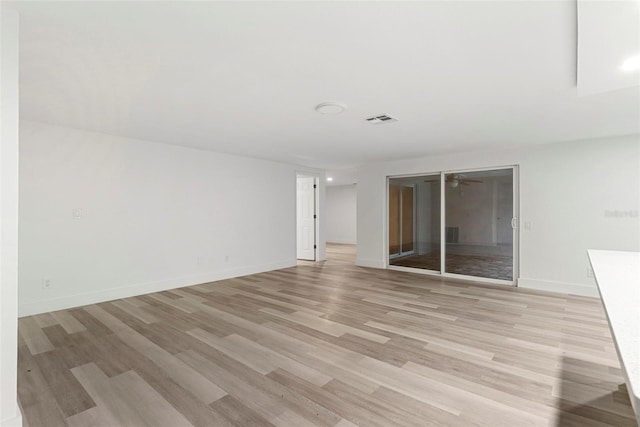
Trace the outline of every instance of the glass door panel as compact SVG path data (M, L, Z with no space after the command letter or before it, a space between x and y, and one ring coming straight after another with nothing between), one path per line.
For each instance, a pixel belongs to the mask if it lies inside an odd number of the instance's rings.
M445 174L445 272L470 276L513 281L513 250L514 232L512 224L514 202L513 191L513 168L492 170Z
M400 256L400 195L401 187L390 183L389 188L389 228L388 226L389 234L389 257Z
M401 204L402 202L401 211L402 218L401 223L401 231L402 235L401 244L401 254L408 254L413 253L414 249L414 186L402 186Z
M440 174L395 178L389 178L389 265L417 268L438 272L440 271Z

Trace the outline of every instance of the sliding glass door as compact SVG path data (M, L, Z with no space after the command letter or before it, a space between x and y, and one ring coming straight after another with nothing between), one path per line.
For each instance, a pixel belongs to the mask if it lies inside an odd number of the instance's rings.
M515 219L516 215L514 167L487 170L474 170L459 172L446 172L408 177L389 177L389 266L409 268L450 276L464 276L502 282L513 282L515 277L514 271L515 259Z

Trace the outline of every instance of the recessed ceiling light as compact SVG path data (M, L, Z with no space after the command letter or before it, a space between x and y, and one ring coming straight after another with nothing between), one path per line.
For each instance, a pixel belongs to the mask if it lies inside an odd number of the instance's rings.
M327 181L329 182L333 181L333 178L331 177L327 177Z
M620 70L627 72L630 72L640 70L640 55L636 55L625 60L620 67Z
M336 103L330 102L318 104L315 108L316 111L321 114L327 114L332 115L339 114L346 110L347 106L343 104Z

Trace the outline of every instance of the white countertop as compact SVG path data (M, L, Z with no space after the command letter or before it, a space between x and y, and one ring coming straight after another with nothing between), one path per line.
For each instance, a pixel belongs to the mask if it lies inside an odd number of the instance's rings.
M640 425L640 252L632 252L593 250L588 250L589 256L593 270L622 366L631 400Z

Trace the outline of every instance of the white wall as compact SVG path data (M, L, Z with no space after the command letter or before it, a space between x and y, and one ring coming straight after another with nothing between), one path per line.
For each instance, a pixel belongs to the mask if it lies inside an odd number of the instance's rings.
M295 213L296 173L301 168L290 165L113 136L24 121L21 125L20 172L20 281L19 312L21 316L42 312L296 265ZM73 209L81 209L81 218L73 219ZM50 280L51 286L43 290L43 280Z
M525 149L437 156L368 165L360 170L358 176L358 265L382 268L385 264L385 242L386 176L427 172L513 165L520 165L520 273L519 286L597 296L594 279L588 276L589 263L586 252L588 248L639 251L640 247L640 142L639 135L542 145ZM531 230L523 230L524 221L531 222Z
M354 244L356 243L356 206L357 196L356 185L342 185L338 186L326 186L326 208L325 212L326 220L326 236L327 242Z
M18 273L18 110L18 46L19 42L18 13L0 6L1 50L0 67L0 138L1 142L0 147L0 426L16 426L22 424L21 416L17 403L17 307Z

